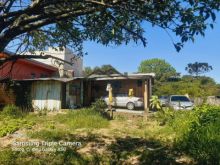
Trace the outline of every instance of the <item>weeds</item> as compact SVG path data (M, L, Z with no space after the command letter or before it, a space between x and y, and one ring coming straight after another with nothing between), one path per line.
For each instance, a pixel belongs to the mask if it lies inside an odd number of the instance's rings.
M95 129L103 128L107 127L109 123L107 119L103 118L100 114L100 113L92 109L80 109L82 110L69 111L67 114L57 115L55 119L56 121L66 125L68 125L69 128L73 130L76 129L82 128Z
M8 105L4 107L2 113L1 111L1 115L10 117L15 118L19 118L24 116L24 113L22 113L22 110L18 107L14 105Z
M26 114L22 112L19 108L13 105L9 105L5 107L4 108L0 115L0 137L7 136L5 135L13 133L21 128L23 128L30 129L35 123L33 121L27 120L26 119L25 120Z

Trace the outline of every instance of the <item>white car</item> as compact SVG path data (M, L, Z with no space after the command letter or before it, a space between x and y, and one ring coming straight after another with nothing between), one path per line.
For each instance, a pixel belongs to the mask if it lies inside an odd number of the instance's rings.
M161 105L162 106L166 106L166 104L168 100L169 97L167 96L160 96L159 98Z
M181 95L172 95L170 96L169 97L168 102L168 106L174 109L175 110L192 110L194 106L194 104L187 96Z
M128 110L132 110L136 108L139 108L144 106L143 99L139 97L130 97L126 94L117 94L117 95L113 97L113 99L112 106L121 107L127 107ZM103 99L106 103L108 106L109 102L109 98L108 97L104 97Z

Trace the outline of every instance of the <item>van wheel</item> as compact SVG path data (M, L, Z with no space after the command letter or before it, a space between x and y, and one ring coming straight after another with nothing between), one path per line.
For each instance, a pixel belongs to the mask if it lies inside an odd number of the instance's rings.
M130 102L128 103L127 104L127 109L130 110L134 110L135 106L134 103Z

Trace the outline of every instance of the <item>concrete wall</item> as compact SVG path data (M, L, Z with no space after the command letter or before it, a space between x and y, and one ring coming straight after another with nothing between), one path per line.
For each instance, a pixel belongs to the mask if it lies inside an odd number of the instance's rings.
M194 101L195 105L200 105L204 103L206 103L212 105L220 106L220 99L214 96L209 96L206 98L195 98Z
M66 48L65 47L62 51L53 49L54 48L50 48L46 51L37 51L34 53L39 54L51 55L53 56L69 62L71 62L74 64L72 65L65 63L61 62L61 61L50 58L48 59L35 59L38 61L55 67L59 69L59 76L62 77L72 77L72 73L74 72L74 76L77 77L79 77L83 75L83 62L82 58L80 58L73 54L73 53L70 49Z

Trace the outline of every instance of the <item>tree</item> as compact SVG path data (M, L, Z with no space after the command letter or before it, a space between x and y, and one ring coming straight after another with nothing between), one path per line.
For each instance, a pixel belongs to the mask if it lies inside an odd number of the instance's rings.
M149 1L145 0L62 0L1 0L0 5L0 52L9 47L14 43L14 49L16 45L16 52L31 51L38 49L42 50L49 46L57 46L61 47L70 45L80 56L82 53L82 47L83 41L90 40L106 45L113 43L119 45L123 43L127 43L132 40L135 42L141 42L145 47L147 44L146 38L144 38L144 22L148 22L153 26L158 26L164 29L169 33L171 32L178 36L179 42L172 41L177 51L182 48L183 44L189 40L194 41L194 37L199 34L203 36L208 26L213 27L213 23L216 19L216 12L219 11L220 5L219 0L214 0L210 1L206 0L195 1L191 0L171 0L157 1L153 0Z
M211 71L213 69L212 66L211 66L207 63L202 63L196 62L194 63L189 63L185 69L187 71L188 71L189 74L194 75L197 77L201 74Z
M168 78L172 76L176 76L177 74L175 68L174 68L168 63L164 60L163 59L153 58L155 59L151 59L142 61L138 69L139 72L146 73L150 73L152 72L156 74L156 80L160 81L164 81L168 79Z
M93 71L94 70L90 67L85 67L83 71L84 75L85 76L90 75Z
M195 78L189 75L184 75L179 81L173 82L164 82L158 85L157 83L156 86L154 89L154 95L159 95L157 96L166 95L174 95L172 94L183 95L187 94L191 97L203 97L219 95L219 93L220 89L218 84L211 78L210 77L200 76L195 79Z
M106 75L111 74L119 74L120 72L115 69L112 65L108 64L107 65L103 65L100 67L97 66L93 68L89 67L85 67L84 70L84 72L85 76L89 76L91 74L97 74L99 75L108 74Z

